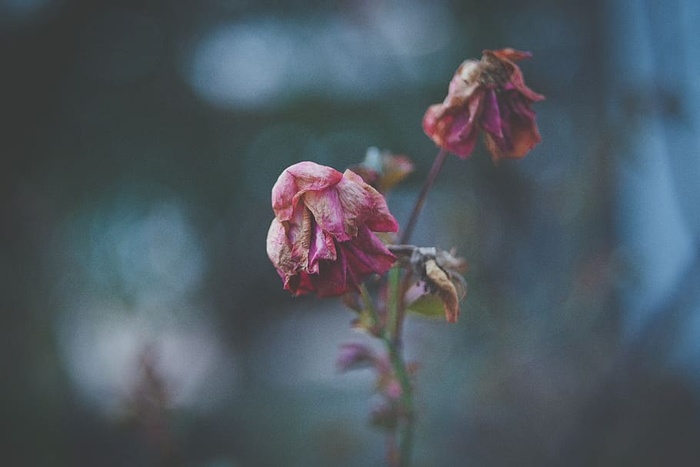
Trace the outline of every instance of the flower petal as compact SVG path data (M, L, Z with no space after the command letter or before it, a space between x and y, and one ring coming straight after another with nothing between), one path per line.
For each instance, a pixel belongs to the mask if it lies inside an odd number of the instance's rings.
M486 91L484 99L483 111L480 120L482 129L496 138L503 138L502 128L503 126L503 118L502 120L496 93L492 88Z
M309 246L308 261L308 271L311 273L319 273L319 262L322 260L332 261L337 258L337 254L334 241L331 236L325 233L317 223L314 227L311 241Z
M284 226L276 217L272 222L268 231L266 246L266 250L269 258L280 274L283 275L295 269L291 259L291 248L287 239Z
M362 178L350 170L346 170L343 174L343 180L339 184L339 195L347 214L352 210L351 206L357 205L356 200L352 199L353 196L361 196L362 200L359 205L362 210L358 212L357 219L358 221L365 224L371 230L375 232L397 232L399 228L398 223L389 210L384 196L371 186L364 182ZM353 191L346 191L340 187L351 186L344 184L345 181L355 185L362 190L362 195Z
M425 263L426 275L436 289L436 293L441 300L443 304L447 321L451 323L456 322L459 316L459 299L457 291L454 285L445 272L437 264L435 260L431 259Z
M503 115L502 126L502 134L500 138L496 135L489 132L486 136L486 145L495 160L506 158L522 158L539 143L541 139L535 119L535 113L530 107L530 101L520 94L516 89L501 93L499 97L499 107Z
M343 175L335 169L317 164L309 161L305 161L293 165L286 169L279 177L272 190L272 205L276 216L281 220L288 220L292 215L294 209L300 197L310 191L319 191L327 189L337 184Z
M313 214L313 216L320 227L334 237L337 241L346 241L350 239L353 232L348 232L347 225L347 214L340 197L338 184L342 183L342 175L337 185L332 188L320 191L311 191L306 193L304 197L304 203Z
M525 85L521 69L513 62L528 58L532 58L532 53L520 51L510 48L497 50L484 50L483 55L490 55L501 61L508 70L509 74L509 80L524 96L533 101L540 101L545 99L544 96L535 92Z
M382 274L388 271L396 261L396 257L391 253L381 241L367 226L362 226L358 232L358 236L351 241L340 244L339 246L347 257L348 265L352 267L354 274L361 276L363 280L367 276L374 273L378 274Z

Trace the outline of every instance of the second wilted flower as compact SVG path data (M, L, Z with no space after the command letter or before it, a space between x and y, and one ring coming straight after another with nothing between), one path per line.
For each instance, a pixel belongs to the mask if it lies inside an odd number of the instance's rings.
M544 96L533 91L525 85L522 73L514 62L531 56L530 53L507 48L499 50L484 50L482 60L466 60L457 70L450 83L448 94L443 103L430 106L423 118L423 127L426 134L441 148L463 158L470 157L480 129L484 131L486 144L495 161L505 158L521 158L541 141L535 118L535 113L531 108L532 102L544 100Z
M335 296L357 290L361 282L373 273L383 274L389 270L396 259L374 232L397 232L398 224L389 211L384 197L350 170L341 173L332 168L306 161L292 165L281 174L272 190L272 204L275 216L268 233L267 242L267 253L284 282L284 288L297 295L315 292L320 296Z

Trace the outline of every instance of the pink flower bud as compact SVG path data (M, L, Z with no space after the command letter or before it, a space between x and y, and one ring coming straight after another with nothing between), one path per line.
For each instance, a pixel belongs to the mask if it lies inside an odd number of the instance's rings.
M389 270L396 258L373 232L397 232L398 224L389 211L383 196L349 169L342 174L334 169L308 161L294 164L282 173L272 189L272 204L275 216L268 233L267 242L267 254L283 280L285 289L297 295L315 292L321 297L336 296L352 291L358 291L360 283L373 273L382 274Z
M514 62L531 56L530 52L523 52L507 48L493 51L485 50L481 61L467 60L460 65L450 83L448 94L443 103L430 106L424 115L423 126L425 133L441 148L463 158L469 157L474 149L479 130L483 130L487 147L496 162L503 158L523 158L541 139L535 120L536 116L531 107L532 102L544 100L544 96L534 92L525 85L521 70Z
M401 396L403 391L400 384L397 380L393 379L386 385L384 392L385 396L394 401L398 400Z
M336 365L339 371L344 372L351 370L373 366L375 365L376 358L374 353L370 348L363 344L357 343L346 343L341 346L339 355L336 362Z

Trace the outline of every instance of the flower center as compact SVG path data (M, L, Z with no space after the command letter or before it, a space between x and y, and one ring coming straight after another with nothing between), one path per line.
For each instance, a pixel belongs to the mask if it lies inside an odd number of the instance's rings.
M500 87L509 81L509 73L504 63L496 57L489 55L484 55L481 60L479 68L480 73L478 78L481 85L489 87L494 87L498 88Z

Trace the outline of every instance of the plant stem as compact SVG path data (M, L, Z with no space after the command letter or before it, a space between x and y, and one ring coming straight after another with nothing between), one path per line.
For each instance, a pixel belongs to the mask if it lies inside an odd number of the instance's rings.
M398 326L400 300L399 297L399 281L400 271L399 267L395 266L388 272L388 280L387 323L385 336L389 344L398 344L400 341L400 337L396 333Z
M404 244L408 243L412 234L419 215L427 197L429 191L436 179L449 153L443 149L441 149L436 156L427 178L417 199L410 217L401 237L400 244Z
M412 388L407 367L401 353L402 342L400 334L402 328L401 323L404 317L402 296L404 292L401 285L399 267L394 267L389 271L388 280L388 301L387 306L388 318L386 330L383 339L387 348L391 364L396 377L401 387L400 408L400 416L398 466L405 467L409 466L413 440L413 409Z
M405 467L409 466L413 440L413 420L414 422L412 389L408 372L405 362L401 354L400 346L393 342L389 349L391 362L402 389L400 400L401 410L400 416L399 441L399 459L398 466Z
M379 329L380 323L380 318L375 308L370 294L364 282L360 287L361 296L365 310L367 310L370 315L372 319L372 325L375 330Z
M411 271L406 271L403 282L400 278L400 268L396 265L388 272L388 281L387 320L383 340L387 348L394 373L401 387L399 428L398 437L399 448L397 466L402 467L409 466L413 442L414 414L412 387L407 366L402 355L402 339L403 323L405 316L405 304L403 298L411 278ZM436 156L427 178L416 201L408 222L401 236L400 244L408 243L428 194L438 175L448 155L447 151L441 149ZM367 291L363 289L363 297Z

